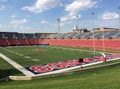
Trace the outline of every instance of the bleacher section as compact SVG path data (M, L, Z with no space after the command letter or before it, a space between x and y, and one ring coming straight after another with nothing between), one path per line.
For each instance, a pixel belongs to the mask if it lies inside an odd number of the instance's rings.
M65 46L80 47L93 47L94 45L93 44L93 40L91 39L39 39L39 43L42 44L56 45L59 46ZM104 40L104 42L105 48L118 49L120 49L120 39L111 39L113 40L109 39L108 39ZM103 40L102 39L96 40L98 39L94 40L95 42L96 49L97 48L103 48Z
M93 33L91 32L87 33L71 34L64 33L59 35L59 37L57 33L52 33L54 34L50 33L25 33L9 32L0 32L0 46L7 46L24 45L34 45L45 44L61 46L65 46L80 47L93 47L94 45L93 46L93 41L95 42L95 47L98 48L103 48L103 44L105 46L105 48L114 49L120 50L120 31L116 31L118 32L98 32L94 33L94 37L95 39L93 40ZM103 37L105 38L103 43Z
M119 32L110 32L104 36L106 38L113 37Z

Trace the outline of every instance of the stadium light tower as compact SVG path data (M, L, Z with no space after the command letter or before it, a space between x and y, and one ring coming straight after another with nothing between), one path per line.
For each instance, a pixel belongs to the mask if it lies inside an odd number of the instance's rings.
M118 7L119 13L119 31L120 29L120 6Z
M60 38L60 23L61 19L59 18L57 19L58 23L58 38Z
M79 25L79 21L80 15L76 15L77 20L76 21L76 26L78 26Z
M92 14L92 24L93 28L92 26L93 30L92 28L93 32L92 30L93 36L93 41L94 53L95 56L95 43L94 30L94 17L95 13L94 12L90 13Z
M93 30L94 28L94 17L95 13L93 11L92 14L92 20Z

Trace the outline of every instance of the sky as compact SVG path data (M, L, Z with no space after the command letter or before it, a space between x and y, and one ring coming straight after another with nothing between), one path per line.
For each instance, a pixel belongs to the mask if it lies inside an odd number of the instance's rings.
M119 21L120 9L117 8L120 7L120 0L0 0L0 32L10 32L29 33L33 33L48 32L46 33L53 32L58 32L58 27L60 23L60 31L61 33L72 32L73 30L74 25L78 25L78 28L82 29L83 28L90 30L94 28L103 27L119 28ZM58 22L58 17L61 20L59 21Z

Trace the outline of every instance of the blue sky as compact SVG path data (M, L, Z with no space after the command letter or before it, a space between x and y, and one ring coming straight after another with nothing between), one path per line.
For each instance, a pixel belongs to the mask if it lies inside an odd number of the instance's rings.
M120 10L118 10L118 8L120 5L120 0L0 0L0 31L5 32L7 31L8 32L32 33L41 32L58 32L58 23L57 19L59 18L61 19L60 23L61 23L60 29L62 33L69 32L70 32L73 30L73 26L77 24L79 28L86 28L90 31L93 27L92 23L93 19L92 18L94 17L94 25L95 28L100 27L110 27L119 28L119 14ZM91 14L93 12L95 13L94 16Z

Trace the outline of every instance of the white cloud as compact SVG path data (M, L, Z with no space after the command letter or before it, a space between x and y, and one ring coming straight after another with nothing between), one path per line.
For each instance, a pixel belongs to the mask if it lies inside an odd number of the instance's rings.
M12 14L14 15L11 15L11 18L16 18L16 15Z
M32 27L26 26L19 26L19 28L24 30L28 30L32 29Z
M60 3L60 7L64 7L65 6L64 3Z
M79 18L81 18L81 15L67 15L63 17L61 17L61 21L65 21L72 20Z
M31 15L27 14L26 16L27 18L31 17Z
M0 11L4 10L5 8L5 6L4 5L0 5Z
M9 0L0 0L0 2L7 2Z
M59 0L38 0L31 6L27 6L22 8L23 10L27 10L31 12L38 13L40 13L46 10L47 10L51 9L55 7L59 4Z
M9 23L12 24L16 24L17 25L22 24L27 22L27 20L25 19L21 19L23 20L13 20Z
M104 20L111 19L114 19L119 18L119 14L118 14L114 12L107 12L103 13L104 14L100 17Z
M119 24L117 20L118 19L112 19L114 20L110 20L98 21L99 27L108 27L115 28L119 28Z
M74 22L70 21L66 21L68 22L62 22L61 21L60 26L69 25L67 24L72 24Z
M65 11L68 11L69 13L69 15L74 15L80 11L88 8L96 7L97 3L97 1L89 0L74 0L72 3L67 5L65 9Z
M2 28L2 24L0 24L0 28Z
M61 17L61 21L65 21L72 20L79 18L81 18L81 15L78 15L79 11L81 11L89 8L96 7L97 3L97 1L89 0L74 0L73 2L65 6L65 11L66 11L69 13L65 16Z
M41 24L47 24L48 22L44 20L43 21L42 19Z

